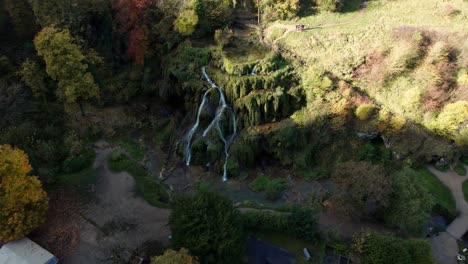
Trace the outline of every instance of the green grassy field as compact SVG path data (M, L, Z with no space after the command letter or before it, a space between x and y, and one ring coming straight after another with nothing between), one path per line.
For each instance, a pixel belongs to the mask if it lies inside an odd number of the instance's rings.
M262 240L287 250L294 254L296 258L295 260L297 264L302 264L311 263L315 264L322 263L325 253L325 244L321 242L313 243L291 237L285 234L274 232L260 232L253 235ZM308 261L305 261L303 252L303 248L307 248L311 254L312 258Z
M57 182L60 185L64 185L78 187L78 188L85 187L96 182L97 178L97 171L90 167L76 173L60 175Z
M434 175L426 168L421 168L417 170L418 174L419 180L429 191L433 196L437 205L444 209L449 213L453 215L456 214L456 206L455 201L452 194L448 188Z
M302 33L292 32L285 38L279 41L283 47L294 53L307 62L316 64L340 77L347 79L351 78L354 68L362 63L365 56L375 51L385 50L392 46L392 31L396 28L401 26L422 27L445 32L464 32L468 26L468 21L465 17L468 13L468 4L462 0L455 0L447 2L436 0L416 0L408 1L404 0L390 1L382 0L380 1L369 1L365 10L360 13L359 11L339 13L324 12L314 15L303 17L298 21L283 21L284 24L300 24L310 25L313 29ZM444 10L449 4L461 12L453 18L444 16Z
M164 208L168 207L169 197L167 192L163 185L156 179L147 173L140 165L123 154L118 152L114 152L108 160L108 165L110 170L114 172L120 172L125 171L134 177L136 184L137 192L149 203L154 206Z
M144 148L140 142L136 141L129 137L127 137L117 141L117 144L121 147L134 159L139 161L143 159L145 156L145 152L146 152Z

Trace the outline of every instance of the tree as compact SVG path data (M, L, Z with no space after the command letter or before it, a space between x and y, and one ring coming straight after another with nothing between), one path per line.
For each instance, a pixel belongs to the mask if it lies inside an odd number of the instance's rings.
M27 0L5 0L5 8L7 12L10 17L18 36L25 37L25 38L32 37L35 31L36 27L34 19L34 15L31 7Z
M386 213L385 219L388 224L396 226L406 231L416 232L421 232L424 226L427 222L430 216L430 211L434 203L432 197L426 188L418 182L417 173L409 168L405 168L394 175L392 181L392 185L393 193L390 206Z
M194 32L199 20L198 16L194 10L185 10L178 15L177 18L174 22L174 27L176 31L185 36L189 36Z
M172 240L174 247L178 248L183 247L187 248L192 253L200 258L201 263L240 263L245 251L244 245L245 241L245 237L242 218L238 210L235 209L231 201L215 193L205 192L200 192L192 197L185 196L175 198L171 207L172 211L169 220L172 232Z
M296 237L312 241L316 238L317 231L318 227L318 223L317 214L313 211L309 209L295 208L288 217L287 221L288 223L288 233Z
M51 26L42 29L40 33L35 38L34 42L38 55L42 56L46 64L46 72L52 79L58 82L58 95L60 99L67 103L79 103L83 115L82 101L99 97L99 88L95 82L93 76L88 70L88 62L86 57L83 53L82 49L67 29L62 30Z
M258 4L263 13L263 17L262 15L263 20L268 21L272 21L280 19L291 19L296 16L300 8L300 0L261 0L256 3Z
M48 204L47 194L42 189L40 181L37 177L27 175L32 169L27 156L22 150L16 149L8 145L0 145L0 239L4 242L20 239L44 222Z
M352 247L354 252L358 255L362 264L405 264L409 263L414 264L436 264L432 256L431 248L427 242L423 240L413 239L405 240L391 235L375 233L363 233L356 236L354 239Z
M445 105L441 112L433 122L429 124L431 128L439 134L447 137L456 141L457 144L461 146L468 144L468 140L464 137L468 134L468 128L466 125L466 120L468 120L468 101L459 101Z
M233 15L234 9L233 0L220 0L216 1L208 0L196 0L195 7L199 20L200 27L206 31L211 31L216 28L222 28L228 24L231 19Z
M36 62L29 59L25 59L27 60L23 63L19 72L21 79L31 90L35 98L42 98L46 103L47 87L46 78L46 74L44 71Z
M154 257L151 260L151 264L199 264L197 258L190 255L187 249L183 248L182 248L178 251L172 250L170 249L165 251L163 255Z
M350 162L341 163L334 172L333 179L337 186L337 193L333 203L338 206L338 210L349 216L364 217L373 215L380 209L386 208L389 204L391 191L391 183L390 179L386 174L384 169L378 165L373 165L368 162Z
M344 1L345 0L316 0L316 3L318 7L322 10L334 12L338 11L342 8Z
M356 116L361 120L366 121L364 120L368 120L375 114L376 110L376 107L372 104L363 104L359 105L355 112Z
M145 0L116 0L113 7L117 12L116 17L120 24L120 32L128 34L128 42L127 55L132 58L139 65L143 65L145 57L147 56L149 49L149 43L148 38L149 32L147 22L147 18L146 11L151 1Z

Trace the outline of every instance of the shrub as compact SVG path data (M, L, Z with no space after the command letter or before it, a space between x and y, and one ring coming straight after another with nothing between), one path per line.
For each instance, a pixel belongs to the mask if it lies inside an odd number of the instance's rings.
M172 243L175 248L185 247L192 253L200 258L200 262L209 264L214 263L243 263L245 248L245 235L242 218L238 210L233 205L229 199L223 197L216 193L206 192L200 192L193 196L184 196L175 198L171 205L172 211L169 220L172 232Z
M266 198L270 200L275 200L279 198L280 198L281 194L286 188L286 184L287 184L286 180L282 179L275 179L270 181L266 188L265 193Z
M316 3L319 9L326 11L337 12L335 11L340 11L344 3L344 0L316 0Z
M466 174L466 170L463 164L459 162L458 162L454 169L454 170L457 174L461 176L465 176Z
M253 181L249 184L249 188L253 191L256 192L261 192L266 190L270 182L269 178L266 176L262 176L258 177Z
M269 231L282 232L290 235L296 237L310 241L312 241L316 238L318 218L316 212L309 209L293 208L290 214L282 213L281 212L275 213L256 212L252 211L246 212L243 215L244 226L249 230L256 231Z
M87 168L91 166L93 162L95 157L94 152L90 149L83 153L75 156L71 156L64 160L63 164L62 165L63 171L66 173L75 173Z
M360 257L361 263L366 264L405 264L409 263L416 264L434 264L435 262L432 256L431 246L426 241L417 239L411 239L405 240L391 235L375 233L364 233L354 237L353 248L354 252Z
M189 36L194 32L199 20L198 17L197 13L193 10L187 10L180 13L179 14L174 22L174 27L177 32L185 36Z
M309 209L295 208L287 218L288 224L288 233L296 237L311 241L315 239L317 234L318 222L317 215L313 211Z
M260 0L260 8L263 14L262 16L262 20L267 22L276 20L280 19L284 20L286 19L290 19L296 16L299 10L300 6L300 0Z
M355 112L356 116L361 120L363 121L368 120L375 114L376 108L374 105L370 104L362 104L360 105L359 105Z

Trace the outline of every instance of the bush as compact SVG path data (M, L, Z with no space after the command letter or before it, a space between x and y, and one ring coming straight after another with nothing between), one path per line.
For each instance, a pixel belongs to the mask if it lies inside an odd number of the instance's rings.
M390 235L375 233L366 233L355 237L353 244L353 249L359 256L362 264L406 264L410 263L415 264L434 264L435 262L432 256L431 246L426 241L417 239L410 239L406 240Z
M466 170L463 164L459 162L458 162L454 169L454 170L457 174L461 176L465 176L466 174Z
M320 9L325 11L329 11L333 12L340 11L343 6L343 4L344 0L316 0L317 7Z
M254 231L269 231L282 232L298 238L304 239L309 241L313 241L316 238L318 218L316 213L309 209L296 208L292 209L290 214L278 212L279 213L274 213L256 212L250 211L243 214L244 225L246 229Z
M171 205L172 211L169 220L172 232L172 243L175 248L185 247L192 253L200 258L200 262L209 264L214 263L243 263L245 248L245 235L242 218L238 210L233 205L229 199L223 197L216 193L206 192L200 192L193 196L184 196L175 198Z
M191 10L187 10L182 12L177 16L177 18L174 22L174 27L177 32L185 36L189 36L195 31L195 27L197 26L199 18L195 11Z
M281 193L286 189L286 184L287 184L286 180L282 179L275 179L270 181L266 188L265 193L266 198L270 200L275 200L280 198L281 197Z
M315 239L317 234L318 222L317 216L312 210L308 209L295 208L288 217L287 222L288 220L288 233L296 237L310 241Z
M300 8L300 0L260 0L260 7L262 11L263 15L262 16L262 20L267 22L276 20L281 19L283 20L287 19L291 19L296 16Z
M77 155L78 156L71 156L69 157L63 162L62 167L64 172L68 174L71 173L75 173L85 169L91 166L94 160L95 156L94 152L90 149L85 152L85 153Z
M370 104L362 104L360 105L359 105L355 112L356 116L361 120L363 121L368 120L375 114L376 108L374 105Z
M249 188L253 191L256 192L261 192L266 190L270 182L269 178L266 176L262 176L258 177L253 181L249 184Z

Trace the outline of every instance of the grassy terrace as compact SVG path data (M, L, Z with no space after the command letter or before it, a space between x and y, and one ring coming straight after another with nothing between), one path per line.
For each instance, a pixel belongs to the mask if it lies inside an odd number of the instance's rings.
M279 22L286 24L295 24L299 23L316 27L320 27L302 33L292 32L278 42L279 45L292 52L309 63L315 63L343 78L350 78L355 67L361 64L365 56L377 50L384 50L392 46L392 31L396 28L403 26L431 28L431 30L440 30L444 32L465 32L468 27L468 20L463 18L468 14L468 6L461 0L450 1L450 5L459 10L460 14L453 18L444 16L443 11L448 3L437 0L407 0L383 1L369 1L365 10L361 12L357 11L341 13L331 13L325 12L301 18L298 22L288 21ZM278 31L273 34L278 35Z
M429 191L433 196L435 200L436 204L436 208L438 207L445 211L453 216L456 214L456 206L455 201L452 194L448 188L434 175L430 171L425 168L417 169L418 172L419 180Z

